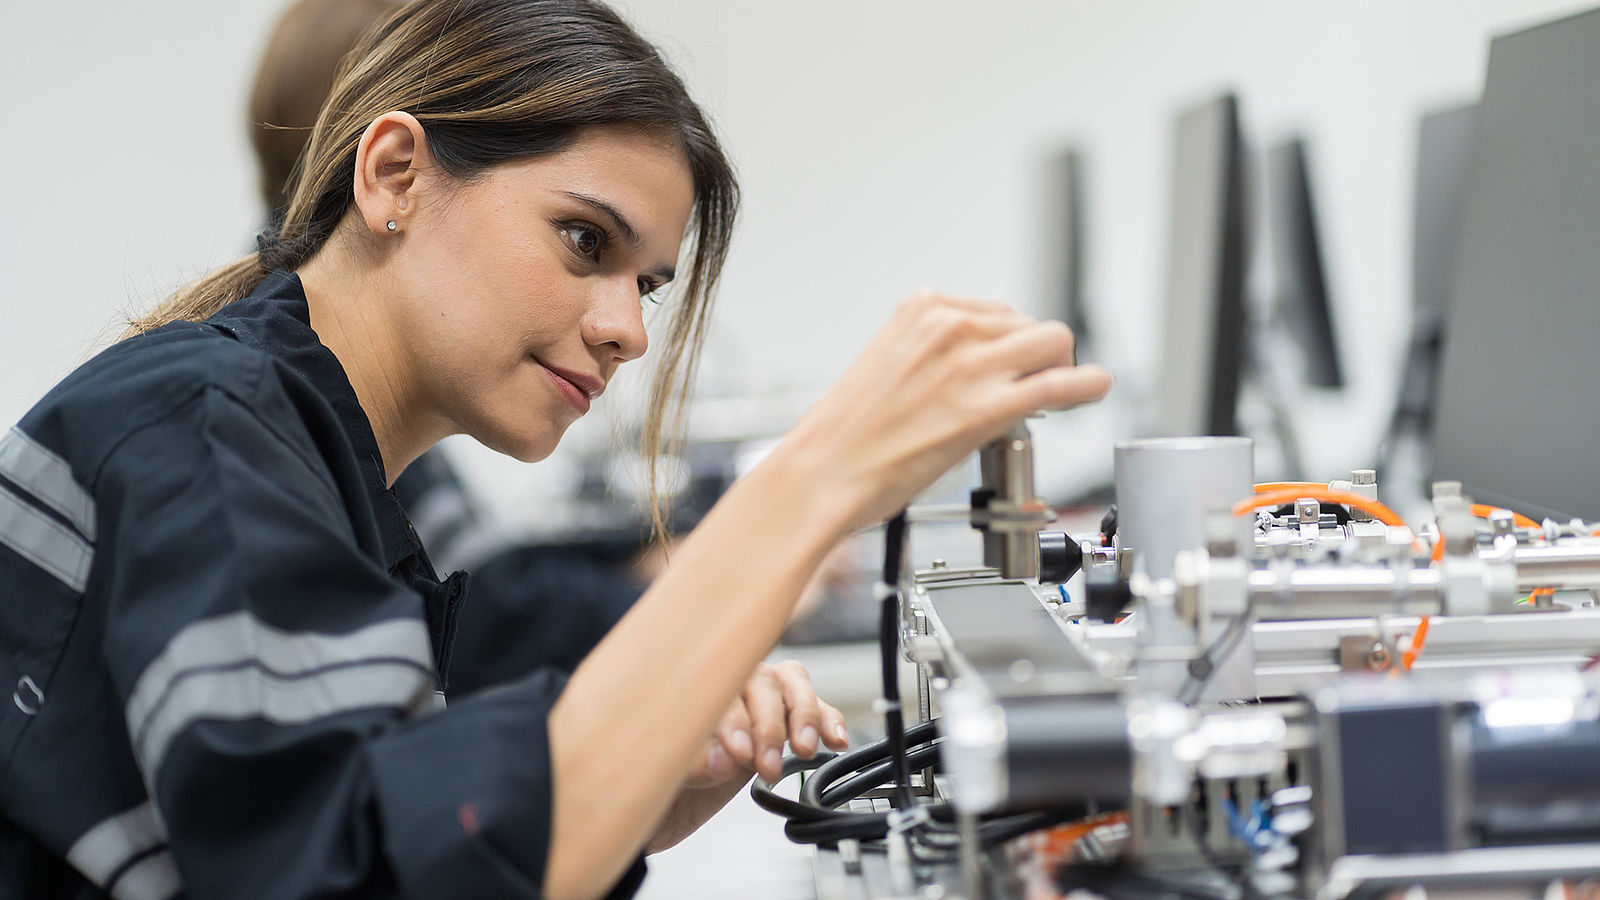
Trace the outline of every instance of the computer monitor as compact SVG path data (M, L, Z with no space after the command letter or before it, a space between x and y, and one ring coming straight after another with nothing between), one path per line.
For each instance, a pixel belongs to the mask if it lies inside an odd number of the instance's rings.
M1485 88L1472 150L1448 311L1433 437L1435 478L1458 480L1475 500L1505 506L1531 516L1600 518L1600 401L1596 400L1600 369L1600 105L1600 11L1592 11L1498 38L1491 45Z
M1412 295L1416 323L1435 329L1448 305L1469 163L1479 106L1476 102L1430 112L1419 120L1414 201Z
M1305 362L1300 371L1306 384L1325 388L1341 388L1344 382L1324 268L1304 140L1296 138L1271 147L1265 155L1267 226L1274 275L1273 312Z
M1245 216L1243 183L1244 167L1236 97L1226 95L1180 113L1176 122L1170 197L1167 286L1161 357L1152 433L1159 436L1236 434L1235 418L1244 349Z
M1387 466L1403 440L1419 440L1429 432L1436 402L1443 319L1448 303L1454 274L1468 164L1477 119L1478 103L1431 112L1421 119L1418 132L1413 213L1412 333L1405 355L1396 406L1380 452L1380 465Z
M1395 406L1378 451L1377 464L1385 482L1398 477L1409 489L1422 486L1431 464L1428 445L1437 398L1438 376L1443 336L1443 318L1448 305L1454 275L1470 153L1477 122L1477 102L1429 112L1418 124L1413 205L1412 263L1412 333L1406 349Z
M1084 295L1084 214L1085 190L1082 152L1069 147L1054 155L1046 164L1043 195L1047 210L1046 242L1047 290L1048 294L1045 315L1065 322L1075 333L1080 359L1093 337Z

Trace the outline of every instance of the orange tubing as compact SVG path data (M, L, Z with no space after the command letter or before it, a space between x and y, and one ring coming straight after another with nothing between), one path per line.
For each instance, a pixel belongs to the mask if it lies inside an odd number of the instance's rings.
M1520 603L1525 604L1533 603L1538 598L1544 596L1552 596L1556 591L1552 588L1537 588L1527 597L1523 599Z
M1258 494L1276 491L1312 489L1327 489L1327 485L1323 483L1292 481L1281 481L1277 482L1270 482L1258 483L1254 485L1254 492Z
M1487 519L1495 512L1501 511L1501 508L1483 504L1471 504L1470 511L1475 517ZM1533 529L1542 529L1541 525L1528 517L1510 510L1518 527Z
M1357 509L1367 513L1386 525L1404 527L1404 521L1384 504L1351 492L1331 490L1324 485L1310 485L1305 487L1261 492L1234 505L1232 511L1235 516L1243 515L1257 508L1280 506L1305 498L1314 499L1320 502L1333 503Z
M1431 616L1421 616L1416 630L1413 634L1408 648L1402 654L1402 668L1409 673L1418 656L1423 652L1428 633Z
M1502 510L1503 508L1482 504L1472 504L1470 508L1471 514L1478 518L1488 518L1494 513ZM1537 530L1543 529L1540 524L1521 514L1508 510L1504 510L1512 513L1514 522L1519 527ZM1431 561L1437 563L1442 559L1444 552L1443 542L1441 538L1435 544L1431 553Z
M1129 814L1125 811L1119 811L1099 815L1053 828L1043 832L1036 838L1035 849L1054 856L1063 856L1071 851L1082 838L1103 825L1123 823L1127 821Z

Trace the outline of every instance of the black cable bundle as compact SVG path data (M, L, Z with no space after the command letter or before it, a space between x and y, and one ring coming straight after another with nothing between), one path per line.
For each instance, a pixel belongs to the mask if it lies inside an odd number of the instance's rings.
M886 739L843 754L819 753L812 761L790 756L784 760L782 778L813 770L795 801L778 795L771 784L758 777L751 786L751 796L759 806L788 820L784 833L796 843L834 844L841 840L883 841L893 829L908 832L917 856L951 858L959 845L953 808L943 802L918 806L911 787L910 771L939 765L938 719L906 729L899 697L898 666L901 597L899 589L905 546L906 520L904 510L887 523L883 577L878 589L881 607L880 640ZM1091 811L1084 805L1048 811L988 818L979 827L979 844L988 849L1030 832L1083 817ZM893 784L895 811L860 814L839 809L887 783Z
M785 835L798 843L833 844L840 840L878 841L886 837L893 825L893 817L905 815L905 811L866 813L844 811L838 808L882 786L892 774L894 755L886 739L843 754L819 753L813 760L786 757L783 768L783 778L806 771L812 771L795 801L778 795L765 779L756 778L750 792L757 805L788 820ZM1032 831L1084 817L1091 811L1085 805L1040 812L989 818L979 828L980 843L987 849ZM913 834L924 854L953 852L956 843L955 812L947 803L918 806L920 822ZM904 760L913 767L937 765L940 746L937 719L907 729L904 736L910 748Z
M902 510L888 522L886 530L885 560L880 589L880 648L885 724L895 788L895 805L908 811L916 804L911 787L903 718L898 681L898 658L900 647L900 582L905 544L906 512Z

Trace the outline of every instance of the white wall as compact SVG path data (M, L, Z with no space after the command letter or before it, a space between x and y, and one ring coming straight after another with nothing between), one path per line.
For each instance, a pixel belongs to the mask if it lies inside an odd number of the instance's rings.
M922 0L821 0L800 4L721 0L628 0L622 6L680 64L697 96L712 109L744 179L745 215L725 279L713 374L718 383L804 389L823 386L845 366L899 297L924 284L1042 309L1039 165L1065 140L1087 152L1090 179L1089 294L1105 343L1098 354L1120 372L1126 403L1148 379L1159 327L1169 127L1176 108L1227 87L1240 93L1248 138L1259 143L1302 128L1311 140L1338 325L1354 375L1348 396L1310 402L1315 466L1337 470L1364 460L1387 412L1408 317L1411 175L1415 122L1421 112L1477 93L1491 35L1582 8L1593 0L1366 0L1318 4L1263 0L1187 3L1170 0L957 3ZM87 3L7 3L0 10L0 418L8 423L90 351L123 310L145 306L189 275L237 255L256 224L253 175L240 119L247 79L276 0L164 0L141 4L91 0Z

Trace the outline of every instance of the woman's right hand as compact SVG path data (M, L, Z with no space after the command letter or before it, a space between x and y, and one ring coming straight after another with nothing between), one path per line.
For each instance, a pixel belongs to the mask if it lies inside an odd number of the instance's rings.
M1096 365L1073 365L1074 337L1062 322L1033 320L997 302L950 297L925 290L905 301L853 365L791 432L779 452L798 455L821 475L824 488L850 512L850 520L857 528L890 517L948 469L1034 411L1066 408L1101 398L1112 385L1110 373Z

